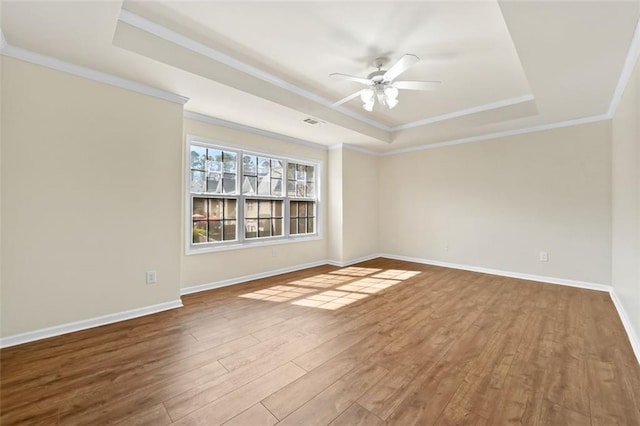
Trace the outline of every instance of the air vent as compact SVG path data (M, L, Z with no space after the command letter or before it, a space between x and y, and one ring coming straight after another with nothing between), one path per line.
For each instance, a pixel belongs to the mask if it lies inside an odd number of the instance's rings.
M325 123L325 122L322 121L314 118L310 118L310 117L303 120L301 121L312 126L319 126Z

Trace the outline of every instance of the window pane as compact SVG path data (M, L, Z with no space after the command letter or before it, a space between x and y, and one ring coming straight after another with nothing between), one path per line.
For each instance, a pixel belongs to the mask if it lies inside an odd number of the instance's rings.
M283 235L283 219L279 218L281 219L272 219L272 235L276 236L280 236Z
M295 180L296 164L294 163L288 163L287 166L287 179Z
M271 228L270 224L271 220L269 219L259 219L258 222L258 237L267 237L271 235Z
M212 220L216 220L223 219L223 199L209 199L208 202L209 202L208 219Z
M243 180L243 187L242 185L243 194L254 195L256 194L257 179L258 178L249 176L245 176Z
M200 198L194 198L193 200L192 219L194 220L205 219L206 217L206 199Z
M298 221L298 233L302 234L307 232L306 229L307 219L305 218L299 218Z
M291 218L290 221L290 230L289 230L291 235L296 234L297 234L297 226L298 220L294 218Z
M298 205L299 203L295 201L291 201L290 204L290 216L293 217L297 217L298 215Z
M192 230L193 240L192 240L194 244L202 243L207 241L207 221L194 221Z
M222 154L222 150L212 149L208 149L208 164L212 165L209 167L213 167L216 171L221 171Z
M299 198L304 198L305 196L305 194L306 184L302 182L296 182L296 192L295 196Z
M191 151L190 149L191 165L191 169L205 170L206 154L206 148L191 145Z
M237 201L234 199L226 199L225 202L225 219L235 219L236 217L236 211Z
M262 200L260 201L259 202L259 217L263 218L267 217L265 218L271 217L272 213L271 209L272 203L270 200Z
M273 216L276 217L283 217L283 201L274 201L273 204Z
M282 179L271 179L271 195L278 196L282 196Z
M206 185L205 176L205 172L197 171L191 171L191 189L190 189L192 193L201 193L205 192L205 183Z
M269 158L259 157L258 158L258 175L261 176L269 176L270 174L270 166L271 162Z
M296 174L296 180L306 180L306 167L303 165L297 165Z
M271 159L271 177L274 178L282 178L283 170L283 162L280 160Z
M243 174L248 175L256 175L257 171L257 160L256 156L247 155L243 155Z
M223 154L223 171L226 173L230 173L237 174L237 153L233 152L229 152L225 151Z
M307 232L310 233L314 233L315 231L315 218L311 217L307 219Z
M304 202L300 202L298 208L298 216L301 217L305 217L307 216L307 212L306 203Z
M314 198L315 196L315 184L311 182L308 182L306 185L306 197L310 198Z
M235 240L236 238L236 223L235 219L230 221L224 221L223 239L226 241L229 240Z
M245 238L255 238L257 237L258 227L258 223L257 219L247 219L249 220L245 220Z
M269 176L268 175L266 176L259 176L258 179L258 195L271 195L270 180Z
M315 216L315 202L307 202L307 216L310 217Z
M314 181L315 181L315 167L313 166L306 166L306 180L311 182Z
M218 241L222 241L222 222L220 221L209 221L209 241L212 242Z
M258 216L258 201L256 200L245 200L245 218L257 218Z
M296 195L296 182L291 180L288 180L287 183L287 192L288 196L292 196L295 197Z
M209 172L207 179L207 192L212 193L222 193L222 177L220 172Z

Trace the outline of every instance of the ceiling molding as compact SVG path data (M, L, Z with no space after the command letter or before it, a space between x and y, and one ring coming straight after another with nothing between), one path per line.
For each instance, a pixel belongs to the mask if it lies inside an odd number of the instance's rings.
M617 110L622 97L640 55L640 20L639 20L636 27L623 68L608 109L609 116L613 117Z
M349 144L343 143L338 144L332 145L328 147L328 150L344 149L369 155L379 157L385 154L378 152L361 147Z
M328 146L273 132L257 128L234 122L229 121L203 114L189 111L184 111L183 116L186 119L190 119L214 125L241 131L278 140L325 151L328 150Z
M380 155L385 156L395 155L425 150L457 145L470 143L516 135L524 134L553 129L597 122L611 119L610 114L603 114L592 116L559 122L540 125L524 128L504 131L469 137L460 139L434 143L384 152Z
M168 92L149 86L119 77L74 64L55 58L17 47L6 44L0 50L1 55L21 60L56 70L103 83L168 101L182 105L189 101L189 98Z
M379 129L389 132L391 127L341 106L333 106L334 102L286 81L274 75L254 66L248 64L163 26L122 8L119 18L120 21L170 42L233 68L317 103L335 110Z
M4 49L8 44L4 36L4 34L0 28L0 50Z
M530 94L523 96L502 100L491 103L470 108L443 114L392 127L390 131L394 131L404 130L421 126L447 120L473 114L501 108L535 100L534 96Z

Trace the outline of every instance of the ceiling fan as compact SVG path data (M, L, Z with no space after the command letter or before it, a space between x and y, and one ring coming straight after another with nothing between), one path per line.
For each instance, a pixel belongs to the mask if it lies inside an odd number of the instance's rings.
M338 73L333 73L329 76L357 82L365 85L368 87L348 96L333 104L333 106L337 106L349 101L359 96L363 103L363 108L367 111L372 112L376 98L381 105L385 105L392 109L398 104L398 98L399 89L418 90L433 90L442 82L438 81L393 81L402 73L419 61L418 56L411 54L405 54L392 66L387 71L381 68L388 62L388 58L375 58L374 65L378 70L371 73L365 78Z

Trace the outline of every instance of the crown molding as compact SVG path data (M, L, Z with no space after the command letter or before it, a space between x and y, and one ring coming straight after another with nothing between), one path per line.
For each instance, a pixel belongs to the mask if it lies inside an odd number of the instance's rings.
M608 109L608 116L613 117L617 110L622 97L640 55L640 19L639 19L632 39L630 45L622 70Z
M59 71L85 78L157 98L182 105L188 102L189 98L178 95L113 75L105 73L81 66L22 48L4 44L0 51L1 55L17 59L42 66ZM3 43L7 43L3 36Z
M229 121L203 114L189 111L184 111L183 116L186 119L190 119L214 125L232 129L275 139L326 151L328 146L309 141L304 140L270 131L257 128L234 122Z

